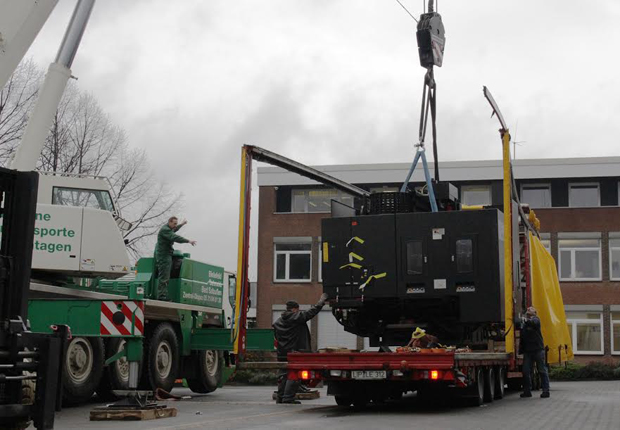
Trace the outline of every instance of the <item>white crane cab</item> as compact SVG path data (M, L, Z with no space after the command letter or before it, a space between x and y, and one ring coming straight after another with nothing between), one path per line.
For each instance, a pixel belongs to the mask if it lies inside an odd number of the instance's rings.
M92 276L119 277L129 273L130 264L122 232L130 228L130 224L120 218L119 212L111 193L108 181L104 178L69 174L40 172L32 267L34 271L54 272L73 276L88 277Z

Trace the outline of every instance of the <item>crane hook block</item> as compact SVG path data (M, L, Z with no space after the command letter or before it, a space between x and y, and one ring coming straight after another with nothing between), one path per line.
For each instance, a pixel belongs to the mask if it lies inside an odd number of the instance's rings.
M443 62L443 58L445 42L445 32L442 20L441 15L435 12L430 12L421 15L418 24L416 33L421 66L425 68L429 68L433 66L441 67Z

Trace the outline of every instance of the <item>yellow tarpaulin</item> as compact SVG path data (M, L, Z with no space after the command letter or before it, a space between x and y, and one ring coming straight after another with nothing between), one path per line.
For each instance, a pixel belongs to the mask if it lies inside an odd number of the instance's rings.
M553 365L560 362L560 346L562 362L573 359L573 352L571 340L567 324L562 296L555 262L553 258L547 251L539 239L530 233L532 297L532 304L536 309L541 322L542 333L545 345L549 347L548 356L548 362ZM563 345L568 345L567 351Z

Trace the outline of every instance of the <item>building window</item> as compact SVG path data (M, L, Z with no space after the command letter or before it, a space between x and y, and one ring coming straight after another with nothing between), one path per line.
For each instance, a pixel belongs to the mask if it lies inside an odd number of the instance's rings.
M337 190L329 189L299 189L295 190L292 190L292 212L297 213L323 213L331 211L331 200L335 200L348 206L353 207L354 203L353 197Z
M596 207L600 206L600 195L599 184L593 183L582 184L578 183L569 184L569 207Z
M312 264L311 247L311 243L276 243L274 255L274 281L279 282L309 282L311 279L311 268Z
M611 318L612 340L612 354L620 354L620 312L611 312Z
M600 239L559 239L559 254L560 280L565 281L600 281L602 269L601 266L601 248Z
M548 184L523 184L521 187L521 201L528 204L533 208L547 208L552 206L551 197L551 186Z
M566 312L567 322L572 343L574 353L584 355L591 354L596 355L603 354L603 333L602 314L599 312Z
M620 237L614 237L611 235L616 235L619 233L610 233L609 245L610 263L610 280L616 281L620 281Z
M461 187L461 203L465 205L472 206L486 206L492 204L491 189L490 185L465 185Z

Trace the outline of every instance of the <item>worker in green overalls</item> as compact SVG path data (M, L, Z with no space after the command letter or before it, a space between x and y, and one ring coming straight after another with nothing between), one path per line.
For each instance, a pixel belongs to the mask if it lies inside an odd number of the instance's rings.
M184 220L179 225L177 217L171 217L165 225L161 227L158 233L155 255L158 275L158 300L168 300L168 286L172 265L173 247L173 243L189 243L194 247L197 242L193 240L189 240L175 233L188 222Z

